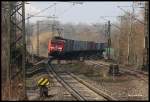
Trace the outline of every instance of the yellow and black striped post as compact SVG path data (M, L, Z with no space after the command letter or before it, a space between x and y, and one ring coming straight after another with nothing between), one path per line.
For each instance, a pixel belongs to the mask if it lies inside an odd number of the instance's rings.
M40 78L40 80L38 80L38 85L40 86L44 86L45 84L45 86L49 85L49 80L46 78Z
M41 97L46 96L48 96L48 89L49 88L45 87L49 85L49 79L47 78L40 78L38 81L38 85L40 88L40 95Z

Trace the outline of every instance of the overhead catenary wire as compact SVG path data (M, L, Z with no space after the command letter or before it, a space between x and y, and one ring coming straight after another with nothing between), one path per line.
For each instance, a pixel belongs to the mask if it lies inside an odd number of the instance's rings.
M59 16L61 16L71 9L72 8L77 4L79 3L73 2L73 4L62 12L61 12ZM80 5L81 5L81 4L80 3Z
M54 32L55 30L54 25L56 27L55 21L56 13L56 5L54 9L54 15L53 13L54 18L53 19L52 31L52 33L53 31L52 36L54 36ZM59 17L63 15L68 11L75 6L75 3L72 4L74 5L69 6L69 7L60 13L59 13L58 17L59 15Z
M40 13L45 11L49 9L50 8L51 8L57 4L55 2L54 4L49 6L50 7L45 8L37 13L34 14L29 17L25 18L28 19L37 15L40 14Z
M45 17L43 16L35 16L37 15L55 6L56 6L56 3L54 3L54 4L46 8L45 8L37 13L34 14L29 17L25 18L25 20L29 19L33 17ZM58 16L61 16L69 10L74 7L75 4L72 5L68 8L63 11L64 12L59 13L60 15ZM46 18L54 18L50 16L48 17ZM55 18L56 18L56 17L55 16Z
M134 16L133 15L133 19L137 20L139 23L140 21L140 23L145 25L145 23L140 20ZM125 12L125 13L130 15L130 13L126 11L119 6L117 6L118 8Z
M66 9L62 12L61 12L59 16L61 16L67 12L69 10L75 6L73 5L70 6L70 7Z
M115 26L117 28L120 30L121 28L119 26L115 25L115 24L111 23L111 25ZM101 16L100 18L106 20L106 21L110 21L107 19L103 18L107 16ZM111 16L111 17L115 17L115 16ZM119 15L118 17L120 17ZM116 16L117 17L117 16Z
M134 6L134 8L145 8L142 6ZM128 6L119 6L122 7L132 7L132 5Z
M41 13L42 12L43 12L48 9L54 6L56 6L56 3L53 4L55 5L51 5L51 6L46 8L35 14L30 16L31 17L27 17L26 20L31 18L32 17L46 17L46 16L35 16ZM59 16L61 16L69 10L74 7L75 4L72 5L68 8L66 9L62 12L61 12ZM48 17L48 15L47 18L58 18L56 17L52 17L50 16ZM54 11L55 11L56 14L56 7ZM55 16L55 15L54 14L54 16Z
M48 6L48 7L43 9L37 13L34 14L29 17L28 17L22 20L27 20L41 13L42 13L47 10L51 8L57 4L55 3L52 5ZM19 22L18 24L22 22L23 21Z

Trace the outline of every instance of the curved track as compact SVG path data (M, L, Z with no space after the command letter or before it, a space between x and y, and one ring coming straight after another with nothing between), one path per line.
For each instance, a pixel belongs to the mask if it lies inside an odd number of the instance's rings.
M59 82L69 91L72 96L73 96L78 100L86 101L91 100L117 100L115 99L103 92L93 87L79 78L71 73L57 73L54 69L54 68L50 63L49 66L48 71L52 73Z
M117 100L115 99L103 92L98 89L95 88L88 83L87 83L81 79L79 78L75 75L71 73L59 73L54 70L55 68L50 64L49 63L49 68L35 68L29 69L27 73L26 74L28 78L38 74L52 74L57 81L61 84L63 85L63 86L72 96L73 97L77 100L87 101L92 100L106 100L104 101L109 100ZM27 87L27 89L33 90L37 89L37 86L33 86L35 87ZM42 63L44 63L48 62L45 59L45 62L43 60ZM42 98L41 98L39 99L46 100Z

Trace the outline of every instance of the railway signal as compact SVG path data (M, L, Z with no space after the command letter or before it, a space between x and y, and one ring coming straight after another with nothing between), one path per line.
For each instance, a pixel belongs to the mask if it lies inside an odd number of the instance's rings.
M45 78L40 78L38 81L38 85L40 86L45 85L49 85L49 79Z
M40 78L38 81L38 85L40 88L40 95L41 97L46 96L48 96L48 88L47 87L49 84L50 83L48 78Z

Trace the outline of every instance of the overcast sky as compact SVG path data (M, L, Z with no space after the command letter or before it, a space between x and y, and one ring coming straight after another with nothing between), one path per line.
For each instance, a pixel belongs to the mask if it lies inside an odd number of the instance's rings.
M26 16L27 18L27 14L32 15L40 11L45 8L49 7L50 6L55 4L53 3L56 3L56 5L37 15L38 16L51 16L55 14L58 20L63 23L69 23L67 22L76 23L89 23L87 24L103 22L105 21L99 17L102 16L119 16L124 14L124 12L116 6L131 6L132 4L132 2L83 2L83 4L75 4L74 6L72 2L29 2L31 4L26 4ZM34 17L30 19L30 22L35 22L38 20L42 20L47 18ZM116 21L116 17L108 17L105 19L109 19L113 22ZM132 8L130 7L122 7L127 11L131 11Z

